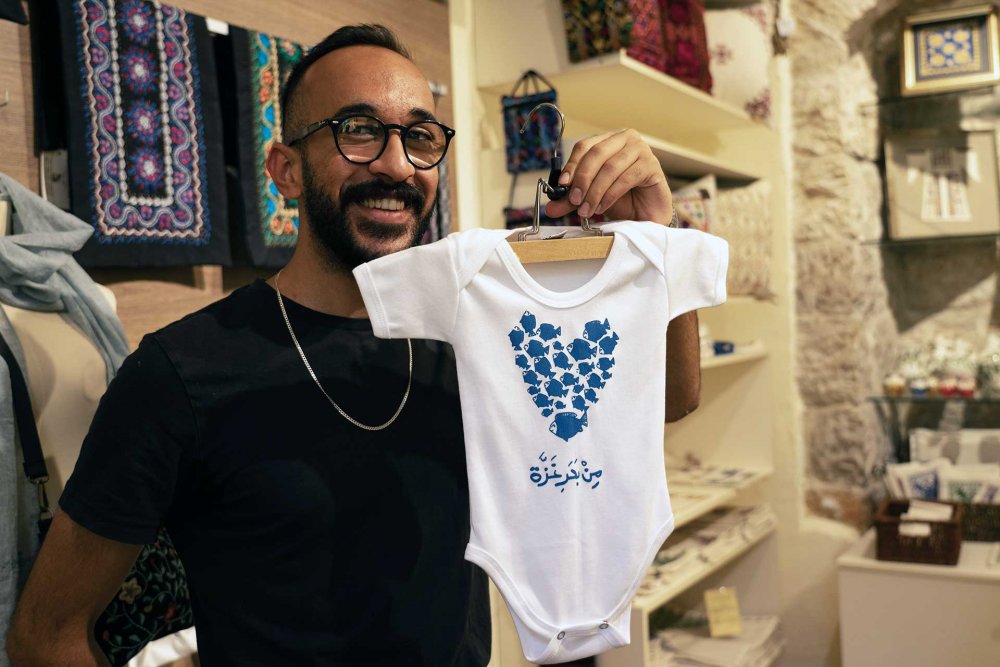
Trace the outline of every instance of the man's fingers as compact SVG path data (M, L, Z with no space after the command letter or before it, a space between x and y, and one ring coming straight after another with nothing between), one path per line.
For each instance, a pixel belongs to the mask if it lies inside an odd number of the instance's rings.
M559 181L559 185L568 185L573 184L571 191L579 186L577 180L580 164L591 151L596 146L616 135L619 132L607 132L603 134L592 136L577 142L572 151L569 158L564 165ZM581 188L580 201L574 202L574 206L578 205L582 200L582 195L586 190Z

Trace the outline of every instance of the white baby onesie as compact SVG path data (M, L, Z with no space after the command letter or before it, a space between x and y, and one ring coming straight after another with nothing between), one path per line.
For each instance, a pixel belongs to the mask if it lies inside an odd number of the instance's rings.
M610 253L594 274L568 291L552 291L529 274L507 241L510 231L475 229L452 234L433 244L412 248L358 266L354 271L376 335L383 338L428 338L451 342L456 354L470 493L471 533L465 556L489 574L507 602L527 660L545 664L589 656L630 643L630 603L654 554L674 527L664 472L663 443L667 323L678 314L724 302L728 248L724 240L696 230L673 229L650 222L618 222L601 226L615 232Z

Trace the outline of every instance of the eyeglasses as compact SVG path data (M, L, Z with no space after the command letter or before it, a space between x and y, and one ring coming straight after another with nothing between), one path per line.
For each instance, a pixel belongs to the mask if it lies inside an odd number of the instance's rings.
M339 118L328 118L308 125L296 136L285 143L290 146L304 139L326 126L331 129L338 150L345 159L356 164L369 164L378 159L386 148L390 130L395 129L399 131L407 160L417 169L429 169L435 167L444 157L456 131L438 122L430 120L421 121L408 125L388 124L373 116L355 115Z

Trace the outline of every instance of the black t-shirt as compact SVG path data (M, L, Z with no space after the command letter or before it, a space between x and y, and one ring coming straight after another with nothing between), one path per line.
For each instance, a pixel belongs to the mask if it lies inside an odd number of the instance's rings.
M463 434L453 350L444 342L413 340L413 389L398 420L383 431L369 432L352 425L337 413L309 376L282 320L274 289L261 280L147 337L123 365L102 400L59 505L75 521L103 537L130 543L149 542L164 522L187 569L202 662L206 665L486 665L490 651L490 620L486 576L463 557L469 534L469 505ZM326 392L352 417L369 425L383 424L399 406L408 378L407 341L375 339L369 320L343 318L320 313L284 299L293 328Z

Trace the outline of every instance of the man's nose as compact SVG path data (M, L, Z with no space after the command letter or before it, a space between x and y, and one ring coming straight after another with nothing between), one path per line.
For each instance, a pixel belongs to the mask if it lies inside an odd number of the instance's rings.
M395 129L388 130L389 134L386 147L378 159L369 164L369 169L375 174L382 175L394 182L402 182L408 180L415 172L415 168L408 160L405 152L401 130Z

